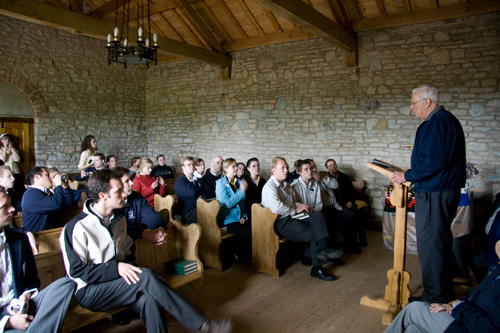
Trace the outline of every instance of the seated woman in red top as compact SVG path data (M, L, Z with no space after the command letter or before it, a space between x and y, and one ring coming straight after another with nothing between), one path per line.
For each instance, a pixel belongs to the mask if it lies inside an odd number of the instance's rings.
M142 158L138 168L137 174L133 181L133 190L141 194L148 202L151 207L154 207L154 197L156 193L162 196L166 196L166 188L164 180L161 176L157 178L151 175L151 172L154 165L150 158Z

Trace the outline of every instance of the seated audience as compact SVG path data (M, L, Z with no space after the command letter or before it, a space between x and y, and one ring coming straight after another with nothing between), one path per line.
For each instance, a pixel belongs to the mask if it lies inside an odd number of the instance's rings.
M313 159L309 159L313 173L313 176L316 180L320 188L323 205L323 209L322 211L326 219L331 242L334 247L338 247L337 238L337 225L340 225L343 237L343 244L346 252L359 254L363 251L358 246L357 242L356 227L358 219L353 212L339 205L334 194L333 190L337 188L338 184L336 179L328 176L321 178L320 174L317 170L316 164ZM341 265L340 261L335 262Z
M64 209L70 209L74 206L78 205L83 206L83 204L88 198L86 190L77 190L79 189L73 190L71 189L73 193L73 199L71 203L65 202ZM55 181L55 177L59 175L61 179L61 185L69 187L69 177L65 174L61 175L56 167L48 167L49 176L52 181L51 191L53 194L57 186Z
M117 160L115 155L108 155L106 158L106 166L109 170L110 169L117 167Z
M215 198L215 186L217 180L221 178L221 169L223 160L221 156L214 156L211 161L211 168L208 169L203 177L203 184L205 188L205 192L204 197L207 199Z
M500 263L497 263L484 279L479 286L471 291L468 295L445 304L416 301L409 304L400 312L387 329L385 333L408 332L500 332ZM497 261L500 256L500 240L496 244Z
M205 164L203 159L199 158L195 160L195 169L194 176L199 179L201 179L205 173Z
M133 182L133 190L141 194L148 202L151 207L154 207L154 196L157 194L164 196L166 195L166 188L165 183L162 177L155 177L151 175L152 170L153 166L153 162L148 158L144 158L140 160L139 169L135 178Z
M14 215L18 215L22 212L21 203L21 196L18 195L17 191L14 190L15 183L15 179L9 166L3 165L0 168L0 184L6 191L9 197L11 204L15 209Z
M194 176L195 167L194 164L194 159L191 157L186 157L181 159L180 163L183 174L184 175L176 179L174 186L174 190L176 194L179 206L182 213L182 217L185 224L197 223L197 217L196 202L199 197L204 195L205 189L203 185L203 179L199 179Z
M93 166L81 171L81 173L80 177L75 177L75 180L80 181L87 181L90 175L94 172L98 170L101 170L106 168L105 163L105 155L101 153L95 153L93 157Z
M51 229L57 227L53 222L54 214L58 213L65 207L69 207L73 200L73 192L69 187L66 182L62 183L61 175L56 175L53 180L50 177L46 167L35 166L28 171L27 178L28 187L22 198L22 213L23 229L33 232ZM53 195L50 191L53 181L56 186Z
M4 162L4 165L9 166L14 177L16 181L13 188L20 196L24 191L24 179L23 181L19 165L21 158L18 150L14 146L13 137L8 134L4 133L0 135L0 160Z
M303 242L307 244L304 255L312 259L312 263L311 276L326 281L332 281L337 278L324 269L321 265L324 259L335 259L342 256L342 251L334 249L328 246L328 234L324 218L321 213L315 213L311 212L308 217L300 220L292 217L298 213L309 210L308 206L297 201L294 193L290 185L286 180L288 175L288 165L286 161L283 157L275 157L272 161L271 167L272 171L272 176L266 183L262 192L262 206L266 208L270 208L272 212L278 215L278 219L275 224L275 230L279 236L295 242Z
M251 208L254 203L260 204L262 200L262 190L266 182L267 181L260 176L260 161L256 158L252 158L247 161L246 167L247 171L245 178L248 184L248 188L246 192L245 201L245 211L251 222Z
M39 290L40 286L37 269L30 244L26 235L7 228L12 222L14 209L9 202L9 198L4 189L0 186L0 263L1 289L0 296L0 332L16 332L28 330L28 332L60 332L62 327L69 303L76 287L75 283L66 277L57 280L42 290ZM17 301L20 311L10 311L9 305Z
M362 247L367 245L367 241L365 232L364 221L355 203L356 197L356 193L354 187L353 187L351 178L347 175L339 171L336 161L332 159L328 159L325 163L326 168L329 176L336 179L338 183L338 188L334 190L335 195L338 202L341 206L346 208L355 214L357 218L357 222L356 226L359 239L359 243Z
M164 155L158 155L157 158L158 165L155 166L152 171L152 175L155 177L161 177L164 179L173 179L175 176L173 169L165 164L165 159Z
M132 181L134 179L139 168L139 165L141 161L141 158L139 157L133 157L130 161L129 165L130 177Z
M251 238L251 227L244 209L245 193L248 187L248 183L243 179L238 179L236 175L237 171L237 163L233 158L229 158L223 161L223 175L216 183L216 198L220 203L221 207L218 217L219 225L227 227L227 231L235 234L234 250L235 259L241 262L251 258L251 251L252 247Z
M84 171L89 168L94 166L94 162L93 158L97 150L97 143L95 137L91 135L87 135L83 140L81 146L81 152L78 167L79 171ZM85 174L80 175L82 178L86 176Z
M83 208L85 213L74 218L66 225L61 234L60 239L67 275L77 283L76 297L82 307L92 311L108 311L125 306L139 314L148 332L167 332L164 311L165 309L188 330L206 332L232 332L232 321L208 320L168 286L164 279L151 270L134 266L133 241L126 231L126 218L122 215L113 213L123 208L126 197L121 180L110 170L96 171L90 178L88 186L90 199Z
M157 213L156 213L143 196L132 190L132 182L130 179L130 171L126 168L122 167L118 167L111 170L122 180L124 191L127 196L125 201L123 210L127 223L127 233L133 240L140 239L146 239L158 246L165 243L166 230L167 227L162 217Z
M246 168L244 163L240 162L238 162L236 166L237 170L236 171L236 177L239 179L241 179L245 173Z

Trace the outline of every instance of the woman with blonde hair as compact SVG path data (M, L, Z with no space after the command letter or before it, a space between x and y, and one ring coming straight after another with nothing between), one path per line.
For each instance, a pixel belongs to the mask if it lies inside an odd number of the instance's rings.
M151 207L154 207L154 196L157 194L164 196L166 195L166 188L164 180L162 177L155 177L151 175L152 169L154 165L150 158L141 158L139 165L138 170L133 182L133 190L141 194L148 202Z
M221 207L218 218L221 224L227 227L228 232L235 234L236 241L234 243L234 254L237 261L241 262L251 258L251 228L244 209L245 193L248 188L248 183L243 179L236 178L237 166L236 160L229 158L224 161L222 166L223 174L220 179L216 181L216 198L220 203Z

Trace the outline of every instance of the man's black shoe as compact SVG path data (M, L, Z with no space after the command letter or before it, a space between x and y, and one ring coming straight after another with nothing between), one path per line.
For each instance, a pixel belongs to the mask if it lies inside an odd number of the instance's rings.
M312 260L311 258L304 255L303 255L301 259L301 264L304 266L311 266L312 264Z
M346 265L344 264L346 263L342 260L338 258L334 259L332 261L335 265L340 266Z
M335 276L327 272L322 266L317 266L319 267L313 267L310 274L312 278L317 278L324 281L333 281L337 279Z
M112 315L112 319L115 324L122 325L126 325L130 324L131 320L131 319L127 310L124 310L122 311Z
M339 249L334 249L330 247L328 247L323 249L318 252L317 257L320 259L335 259L340 257L343 255L343 251Z
M417 301L422 301L422 296L411 296L410 298L409 296L408 303L409 303Z
M346 252L356 254L360 254L362 253L362 249L356 246L352 246L354 247L347 247L345 250Z

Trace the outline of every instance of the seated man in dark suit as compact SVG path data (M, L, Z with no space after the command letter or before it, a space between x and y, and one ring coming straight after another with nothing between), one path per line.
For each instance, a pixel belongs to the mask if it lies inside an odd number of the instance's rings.
M76 286L74 282L65 277L57 280L39 292L40 282L32 251L26 235L6 228L12 221L14 209L10 204L9 199L4 188L0 186L0 279L1 283L0 300L0 331L5 332L12 330L27 330L33 332L59 332L62 327L69 303ZM14 305L14 310L24 309L20 311L12 311L9 305L17 302L17 308Z
M71 207L73 196L73 192L69 187L65 181L64 185L61 179L61 175L56 175L53 180L56 186L52 196L49 190L53 185L46 167L35 166L29 170L27 176L28 187L22 198L22 207L23 213L22 217L24 229L33 232L51 229L57 227L53 221L53 215L58 212L64 207Z
M165 240L166 226L165 222L161 216L157 213L154 210L143 196L132 190L132 182L130 179L130 173L129 169L122 167L117 167L112 170L122 181L127 198L123 208L125 217L127 220L127 233L133 240L140 239L146 239L156 245L164 244Z
M205 173L203 177L203 185L205 188L205 193L203 197L207 199L215 198L216 196L215 192L216 182L218 180L221 178L221 174L222 164L223 160L221 156L216 156L211 159L211 167Z
M195 169L194 160L192 157L186 157L181 159L181 167L184 174L176 180L174 188L182 214L183 220L185 224L197 223L196 203L197 199L205 194L205 188L203 185L204 179L199 179L194 176Z
M398 315L387 329L385 333L406 332L451 332L500 332L500 263L497 263L477 288L473 289L468 295L446 304L430 303L417 301L409 304ZM500 256L500 239L496 244L497 261Z

